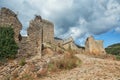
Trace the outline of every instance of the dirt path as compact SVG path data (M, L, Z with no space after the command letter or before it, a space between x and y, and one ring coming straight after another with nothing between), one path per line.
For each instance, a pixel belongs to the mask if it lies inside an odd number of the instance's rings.
M78 67L69 71L64 71L56 73L51 74L46 77L45 77L39 80L120 80L120 61L116 61L105 59L94 58L81 54L77 54L76 56L82 60L82 64L81 67Z

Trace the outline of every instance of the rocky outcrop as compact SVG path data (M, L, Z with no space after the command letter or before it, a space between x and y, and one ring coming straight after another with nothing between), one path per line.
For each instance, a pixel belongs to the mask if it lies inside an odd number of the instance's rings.
M1 7L0 14L0 26L4 27L8 27L9 26L13 28L15 33L15 37L14 35L15 38L15 40L18 44L19 43L21 39L20 30L22 29L22 25L18 19L16 14L14 12L7 8L3 7L2 9Z
M101 40L94 40L93 36L89 36L91 37L88 37L85 43L85 49L86 53L96 55L102 55L106 54L105 49L103 47L103 41Z
M20 63L22 59L20 60L16 61L18 60L12 61L11 62L4 64L6 65L1 65L0 68L0 80L30 80L31 79L36 80L36 78L44 75L47 73L47 62L45 60L41 59L37 59L31 60L33 59L29 60L25 60L26 62L26 64L24 66L20 64Z

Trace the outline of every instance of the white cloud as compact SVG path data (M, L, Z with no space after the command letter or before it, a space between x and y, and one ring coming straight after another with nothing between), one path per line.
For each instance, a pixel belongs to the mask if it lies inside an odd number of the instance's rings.
M34 15L37 14L42 16L42 17L51 21L55 24L55 35L59 37L59 36L63 38L70 36L73 36L75 40L76 39L82 38L82 37L87 35L85 34L96 34L98 35L106 32L112 29L116 29L116 31L119 31L119 28L115 28L119 26L120 26L120 0L18 0L20 1L14 0L10 0L10 2L7 1L9 0L0 0L0 7L4 6L8 7L16 12L19 12L19 18L23 25L24 27L22 28L25 29L28 27L29 23L30 20L33 19ZM25 33L23 29L23 35Z
M120 27L117 27L115 30L120 33Z

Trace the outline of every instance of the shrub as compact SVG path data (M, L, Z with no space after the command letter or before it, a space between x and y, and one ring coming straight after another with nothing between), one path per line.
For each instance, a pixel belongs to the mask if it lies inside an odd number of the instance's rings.
M81 60L77 58L77 57L72 54L68 55L65 54L63 59L51 61L48 65L48 70L56 72L55 71L66 69L64 70L69 70L74 68L78 66L80 66L81 62Z
M21 79L22 80L34 80L32 76L29 74L24 74Z
M17 53L18 47L14 39L14 32L13 28L9 27L0 27L0 58L15 58L15 56Z
M23 66L27 63L26 62L25 58L23 58L19 61L19 65Z
M120 60L120 55L116 55L116 60Z

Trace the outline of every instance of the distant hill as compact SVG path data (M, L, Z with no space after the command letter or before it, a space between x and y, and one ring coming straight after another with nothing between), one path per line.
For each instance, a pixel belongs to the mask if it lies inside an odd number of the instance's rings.
M119 55L120 55L120 43L115 44L111 45L106 48L105 49L108 54Z
M53 38L57 40L63 40L61 38L55 37Z

